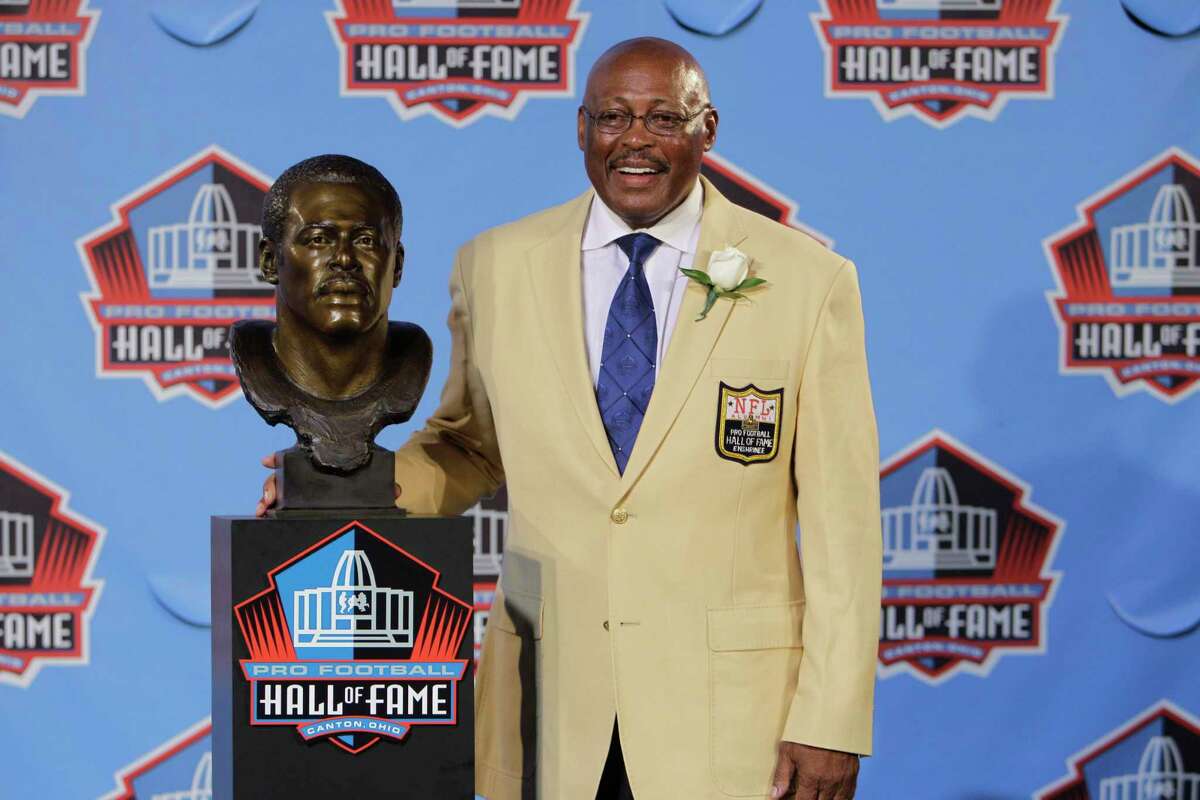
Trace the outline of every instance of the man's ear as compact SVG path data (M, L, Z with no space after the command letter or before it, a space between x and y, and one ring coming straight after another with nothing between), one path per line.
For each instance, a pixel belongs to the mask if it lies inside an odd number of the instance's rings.
M405 250L402 244L397 242L396 248L393 281L393 288L396 288L400 282L403 270Z
M706 152L712 149L715 144L719 119L719 115L716 108L710 108L707 112L704 122L705 136L705 144L704 148Z
M274 243L265 237L260 240L258 247L258 267L263 280L273 285L278 285L278 268Z
M585 152L586 148L586 133L587 121L583 106L580 106L577 112L577 143L580 150Z

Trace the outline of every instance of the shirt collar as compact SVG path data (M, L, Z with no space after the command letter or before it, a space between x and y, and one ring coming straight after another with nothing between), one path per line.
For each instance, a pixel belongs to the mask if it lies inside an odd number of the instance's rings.
M680 252L694 252L697 242L697 234L703 210L703 188L698 179L695 185L683 202L652 227L637 230L646 232ZM601 249L611 244L617 239L634 231L614 212L596 194L593 198L582 242L582 251Z

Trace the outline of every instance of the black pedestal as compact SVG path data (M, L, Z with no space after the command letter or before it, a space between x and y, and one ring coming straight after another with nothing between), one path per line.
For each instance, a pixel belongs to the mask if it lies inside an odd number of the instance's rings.
M282 519L212 518L213 719L213 796L227 800L351 798L473 798L474 769L471 643L472 525L468 519L409 517L393 512L340 516L330 512L294 513Z

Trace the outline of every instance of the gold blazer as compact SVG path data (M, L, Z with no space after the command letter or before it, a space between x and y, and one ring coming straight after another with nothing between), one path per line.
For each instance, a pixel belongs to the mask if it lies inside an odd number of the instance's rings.
M616 468L598 411L583 339L580 243L593 193L482 234L459 251L451 279L451 368L437 412L397 453L398 504L415 513L457 514L507 481L511 517L503 573L491 613L475 686L477 791L489 800L591 800L617 716L629 780L639 800L768 796L779 739L863 754L870 752L881 577L877 436L867 372L860 299L855 267L805 235L734 205L706 181L697 268L717 249L733 245L752 258L751 273L770 282L738 302L722 299L698 322L706 291L691 281L633 453L622 476ZM769 412L746 422L738 397L756 399Z

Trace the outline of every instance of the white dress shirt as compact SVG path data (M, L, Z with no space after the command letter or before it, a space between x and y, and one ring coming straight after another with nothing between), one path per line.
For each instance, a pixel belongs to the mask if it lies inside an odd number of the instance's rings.
M677 317L688 279L678 268L692 268L698 244L703 203L703 189L698 182L683 202L652 227L637 229L662 241L643 266L655 311L658 339L656 365L661 366ZM596 195L591 204L582 241L582 274L584 330L593 385L597 383L603 347L604 332L612 299L629 266L629 259L616 243L619 237L635 232Z

